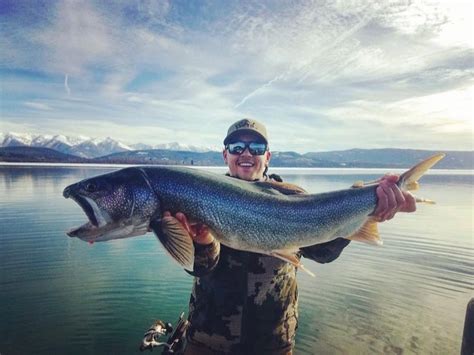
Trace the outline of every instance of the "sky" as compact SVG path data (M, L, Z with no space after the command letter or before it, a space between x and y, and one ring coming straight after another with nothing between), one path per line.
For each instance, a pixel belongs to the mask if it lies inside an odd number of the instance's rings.
M0 115L0 132L77 135L96 138L111 137L129 144L138 143L158 144L172 142L202 146L220 147L228 127L237 120L248 117L259 120L267 126L271 150L300 152L389 147L440 150L473 150L474 82L474 1L440 1L405 0L367 1L350 0L316 1L187 1L82 1L0 0Z

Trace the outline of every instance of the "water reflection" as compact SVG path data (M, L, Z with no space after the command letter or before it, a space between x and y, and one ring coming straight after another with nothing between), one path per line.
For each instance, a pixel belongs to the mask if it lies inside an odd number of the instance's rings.
M172 322L182 310L186 310L192 279L169 259L152 234L135 238L91 245L67 237L64 232L70 227L84 222L83 213L77 205L62 198L62 191L65 186L87 177L111 171L117 168L0 168L0 315L0 353L22 353L107 353L128 354L138 352L137 344L146 328L158 317ZM436 206L419 206L416 214L401 214L394 220L379 226L385 245L380 249L353 242L335 263L321 265L307 261L305 265L316 274L316 279L303 274L299 274L300 316L296 353L344 354L349 353L459 353L465 305L473 293L472 175L430 175L422 178L420 195L438 201ZM282 174L286 181L297 183L312 193L346 188L358 179L369 180L379 177L380 173L318 175L313 173L283 170Z

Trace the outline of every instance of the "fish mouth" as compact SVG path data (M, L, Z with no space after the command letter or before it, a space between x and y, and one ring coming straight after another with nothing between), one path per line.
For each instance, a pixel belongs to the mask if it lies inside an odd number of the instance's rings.
M69 229L66 233L69 237L74 237L90 243L106 241L114 239L125 238L135 236L143 235L148 232L149 220L145 219L135 218L130 217L117 220L113 219L107 211L100 207L98 203L93 198L86 196L79 192L75 186L71 185L63 190L63 196L67 199L71 199L79 205L87 217L88 221L80 226Z
M91 205L88 201L89 200L79 195L70 197L82 208L88 219L90 224L94 227L98 227L99 225L98 221L94 212L94 210Z
M76 202L81 208L89 220L84 224L80 226L72 228L65 233L71 237L77 237L81 239L90 241L99 235L102 227L106 224L102 217L95 214L101 213L92 206L93 201L89 198L79 195L74 195L70 194L66 189L63 197L70 198Z

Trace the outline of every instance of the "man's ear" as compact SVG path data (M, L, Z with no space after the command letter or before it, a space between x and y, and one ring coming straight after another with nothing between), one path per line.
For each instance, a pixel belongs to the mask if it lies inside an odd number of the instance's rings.
M271 158L271 152L269 151L267 151L266 154L267 166Z
M225 149L224 148L223 152L222 152L225 164L227 164L227 150Z

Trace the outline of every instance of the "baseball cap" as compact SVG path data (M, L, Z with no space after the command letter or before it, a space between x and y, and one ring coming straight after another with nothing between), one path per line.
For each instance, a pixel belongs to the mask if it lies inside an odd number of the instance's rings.
M255 134L261 138L262 138L265 143L268 144L268 140L267 133L265 126L261 123L253 119L244 118L234 123L230 126L228 130L227 135L224 140L224 146L231 142L232 138L239 134L246 133L251 133Z

